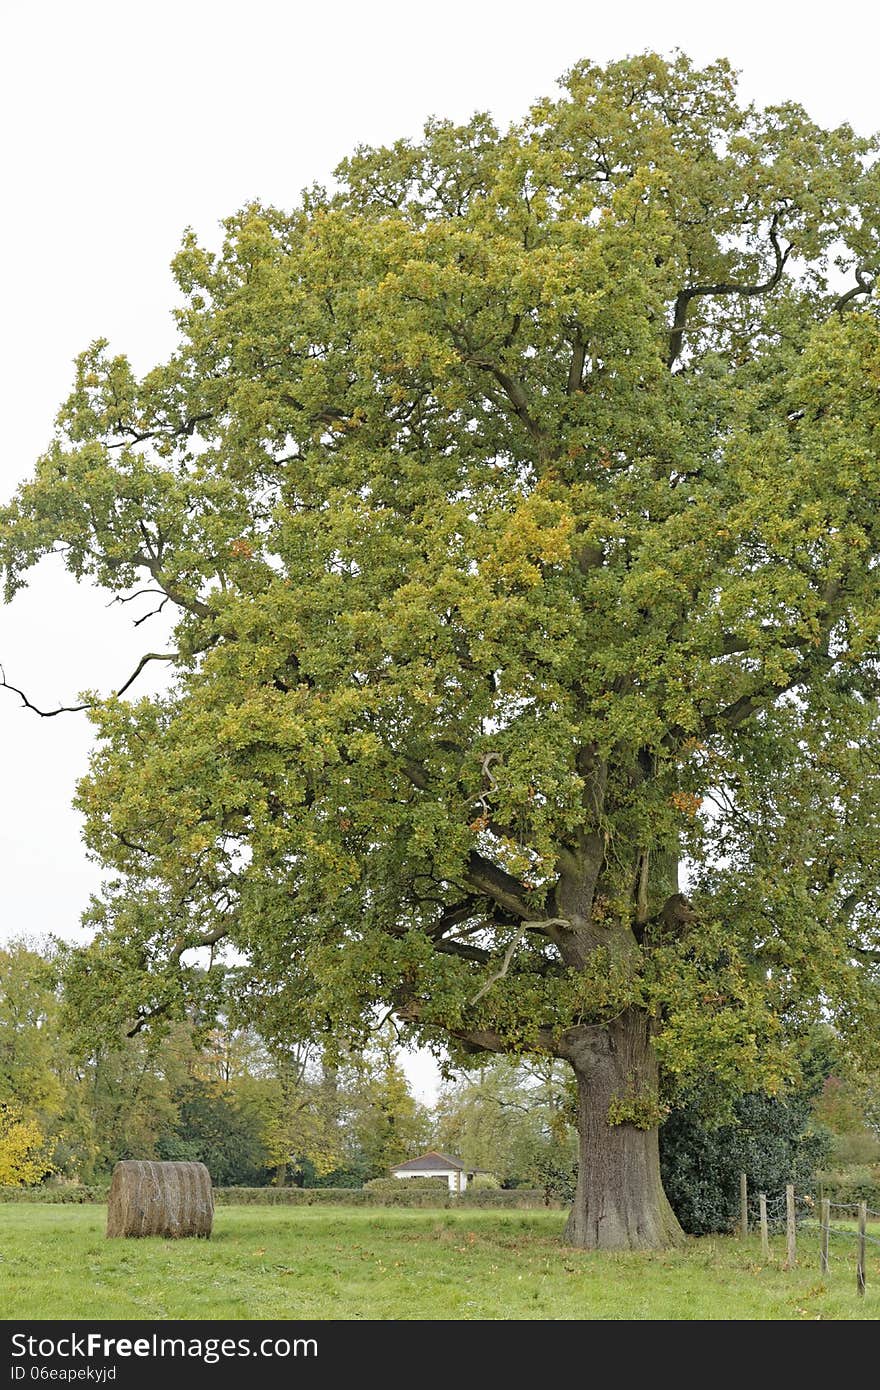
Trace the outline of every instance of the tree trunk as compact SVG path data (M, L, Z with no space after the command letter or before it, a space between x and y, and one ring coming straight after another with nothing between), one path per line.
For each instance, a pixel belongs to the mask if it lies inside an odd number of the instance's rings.
M658 1067L650 1038L648 1017L631 1008L609 1025L580 1026L566 1033L562 1053L575 1070L578 1090L579 1171L574 1202L565 1231L565 1239L576 1247L607 1250L669 1248L685 1239L662 1188L659 1163L657 1095Z

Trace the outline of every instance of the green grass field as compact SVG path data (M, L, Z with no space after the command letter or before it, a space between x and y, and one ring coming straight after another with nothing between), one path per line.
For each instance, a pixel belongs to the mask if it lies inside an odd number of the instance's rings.
M831 1274L819 1277L817 1234L801 1233L799 1268L785 1273L782 1237L774 1238L770 1262L762 1262L758 1239L703 1238L672 1254L599 1254L573 1251L560 1244L563 1214L551 1211L504 1212L385 1209L219 1207L211 1241L104 1240L104 1206L0 1205L0 1312L3 1318L279 1319L880 1319L880 1245L869 1245L867 1297L855 1295L855 1241L834 1240Z

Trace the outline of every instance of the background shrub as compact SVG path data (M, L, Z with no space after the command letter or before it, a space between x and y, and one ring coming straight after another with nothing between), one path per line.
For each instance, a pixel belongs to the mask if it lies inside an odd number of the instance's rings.
M758 1094L744 1096L734 1104L735 1123L713 1127L707 1124L698 1100L675 1111L661 1128L661 1171L665 1190L685 1232L696 1235L732 1230L739 1216L740 1172L746 1173L751 1194L763 1191L771 1197L783 1194L787 1183L794 1183L798 1192L814 1192L816 1170L827 1161L831 1140L826 1130L810 1130L810 1096L797 1094L785 1102Z
M842 1204L852 1204L864 1201L873 1211L880 1211L880 1162L878 1164L855 1166L842 1171L832 1170L823 1170L816 1173L815 1196L829 1198L832 1203Z

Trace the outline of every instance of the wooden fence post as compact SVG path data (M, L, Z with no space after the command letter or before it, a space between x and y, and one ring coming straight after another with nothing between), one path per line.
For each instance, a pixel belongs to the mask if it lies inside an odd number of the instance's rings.
M823 1197L821 1201L820 1234L820 1270L822 1274L827 1274L829 1269L829 1239L830 1217L830 1199Z
M748 1235L748 1187L747 1176L745 1172L741 1172L740 1177L740 1235L744 1240Z
M866 1236L867 1214L867 1203L863 1201L859 1203L858 1216L857 1293L863 1297L865 1293L866 1281L865 1271L866 1267Z
M787 1251L786 1268L792 1268L796 1263L796 1229L795 1206L795 1190L793 1184L787 1184L786 1189L786 1217Z
M762 1256L765 1260L769 1258L769 1240L766 1193L759 1193L759 1214L761 1237L761 1244Z

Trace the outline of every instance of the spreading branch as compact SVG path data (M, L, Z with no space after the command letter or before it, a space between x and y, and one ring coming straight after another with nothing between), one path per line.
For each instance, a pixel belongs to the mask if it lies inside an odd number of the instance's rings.
M121 426L117 432L125 437L115 442L108 443L107 448L112 450L129 448L135 445L157 439L185 439L191 437L199 425L213 419L211 411L188 417L179 425L164 424L148 430L138 430L131 426Z
M491 953L487 950L463 942L455 938L442 938L434 942L434 948L438 953L456 956L482 964L487 964L491 958Z
M691 303L696 297L737 295L748 296L758 296L771 292L781 281L785 266L793 248L789 244L783 251L778 238L779 213L774 213L769 230L769 239L774 255L774 270L764 283L746 284L735 282L722 282L689 286L680 291L675 301L672 326L669 332L667 366L671 369L681 352Z
M533 910L526 901L526 889L518 880L475 851L471 851L468 856L466 874L467 881L482 894L519 918L526 919L530 918Z
M183 933L175 940L172 951L172 959L179 963L181 957L186 951L206 947L212 947L227 936L229 932L228 924L222 923L209 932L191 932Z
M476 1053L507 1053L516 1050L514 1045L509 1042L499 1033L489 1027L444 1027L444 1032L460 1044L466 1051ZM396 1012L402 1023L430 1025L430 1021L425 1019L426 1007L423 1001L410 998L396 1005ZM552 1056L559 1056L558 1041L552 1029L547 1026L539 1026L534 1033L533 1051Z
M165 594L174 604L197 617L204 619L212 617L212 609L208 604L194 596L184 595L177 587L166 581L163 577L159 560L149 555L141 554L135 559L142 563Z
M860 266L855 269L856 284L836 300L833 306L833 311L840 313L857 297L870 296L875 288L876 280L876 273L869 270L865 266Z
M813 659L805 658L790 680L783 684L769 683L740 697L729 705L723 708L713 717L706 720L703 726L703 732L712 734L734 729L777 699L801 686L816 674L816 668L821 665L829 668L833 666L833 658L824 652L818 651Z

